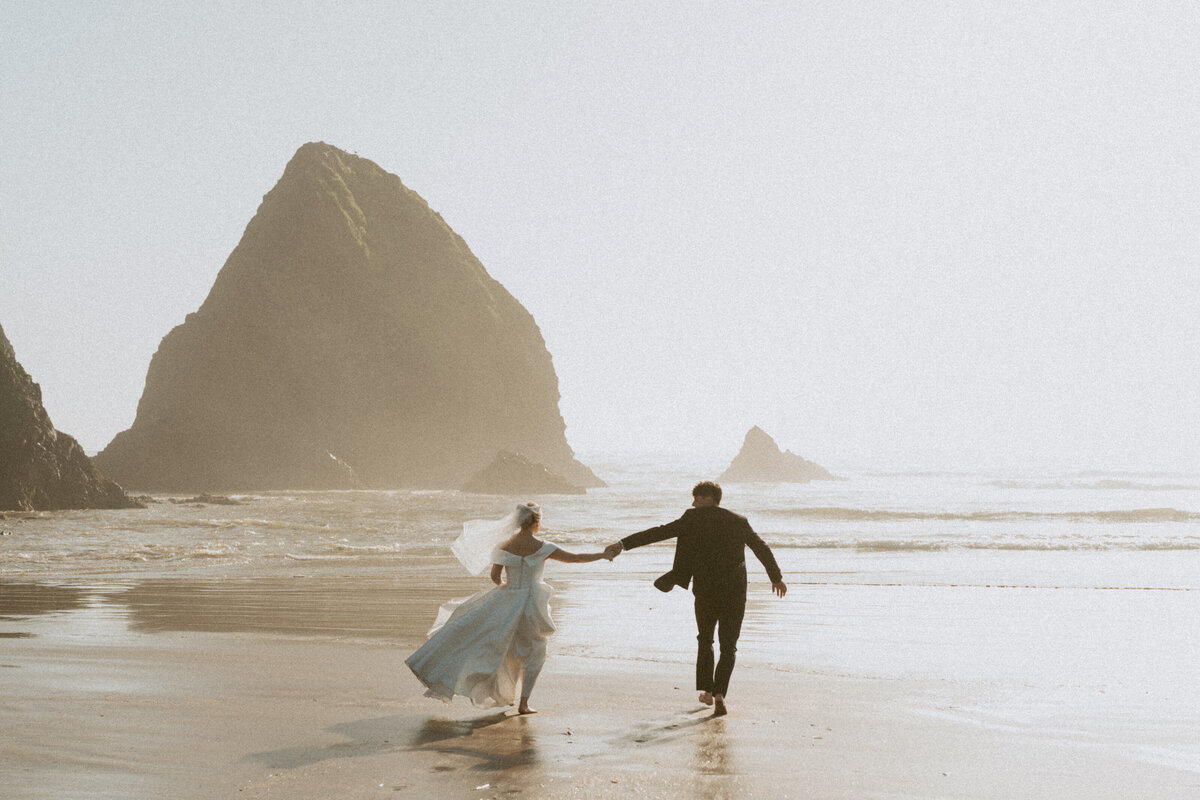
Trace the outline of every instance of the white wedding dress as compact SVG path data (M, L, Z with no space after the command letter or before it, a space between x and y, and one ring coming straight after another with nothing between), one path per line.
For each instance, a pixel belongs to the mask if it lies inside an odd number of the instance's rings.
M547 636L555 630L548 605L554 590L541 579L546 559L557 547L545 541L536 552L523 557L499 549L493 550L492 563L507 567L507 583L481 591L465 599L453 600L443 605L425 643L406 659L406 663L427 688L426 695L449 702L456 695L466 696L476 705L485 707L511 705L517 697L529 695L545 660Z

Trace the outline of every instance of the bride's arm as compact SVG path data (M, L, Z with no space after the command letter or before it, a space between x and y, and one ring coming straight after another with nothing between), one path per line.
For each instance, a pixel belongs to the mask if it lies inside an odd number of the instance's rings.
M490 577L493 583L497 585L502 585L502 580L501 580L504 567L500 564L493 564L491 570Z
M583 563L596 561L605 558L604 552L595 553L577 554L557 548L546 557L547 558L569 563Z

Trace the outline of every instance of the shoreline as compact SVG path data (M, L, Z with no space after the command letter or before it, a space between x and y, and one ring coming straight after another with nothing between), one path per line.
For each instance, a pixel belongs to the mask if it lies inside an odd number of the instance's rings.
M541 713L527 717L426 699L402 660L423 638L441 595L471 593L479 581L435 572L383 578L346 575L293 578L171 579L91 587L0 583L0 674L5 680L0 709L7 721L0 775L7 797L347 798L402 797L618 797L1010 798L1187 797L1200 793L1200 752L1159 747L1172 730L1187 742L1193 719L1141 720L1144 731L1121 726L1106 737L1093 705L1065 705L1043 716L995 715L982 684L916 677L840 674L767 649L784 624L843 627L843 638L856 623L830 615L843 606L843 586L829 602L803 591L791 618L762 597L752 606L730 694L731 716L714 720L691 692L692 626L688 596L659 594L619 574L590 580L581 571L557 575L555 612L560 628L532 701Z

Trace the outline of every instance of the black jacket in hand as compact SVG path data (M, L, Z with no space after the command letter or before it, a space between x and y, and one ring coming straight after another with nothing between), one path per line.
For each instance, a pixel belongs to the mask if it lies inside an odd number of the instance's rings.
M656 587L668 592L675 584L686 589L694 578L695 584L693 591L697 594L737 591L745 592L746 578L744 547L749 547L764 567L772 583L781 581L782 574L768 545L754 532L746 518L718 506L688 509L681 518L670 523L633 534L621 540L622 547L627 550L672 538L677 538L672 571L655 581Z

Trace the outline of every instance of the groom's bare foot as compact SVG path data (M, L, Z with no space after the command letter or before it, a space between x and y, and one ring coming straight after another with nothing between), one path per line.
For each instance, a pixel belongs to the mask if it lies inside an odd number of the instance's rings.
M718 694L713 696L714 708L713 716L718 717L725 716L728 712L723 695Z
M712 706L714 701L712 694L708 691L703 691L699 696L699 700L702 704Z

